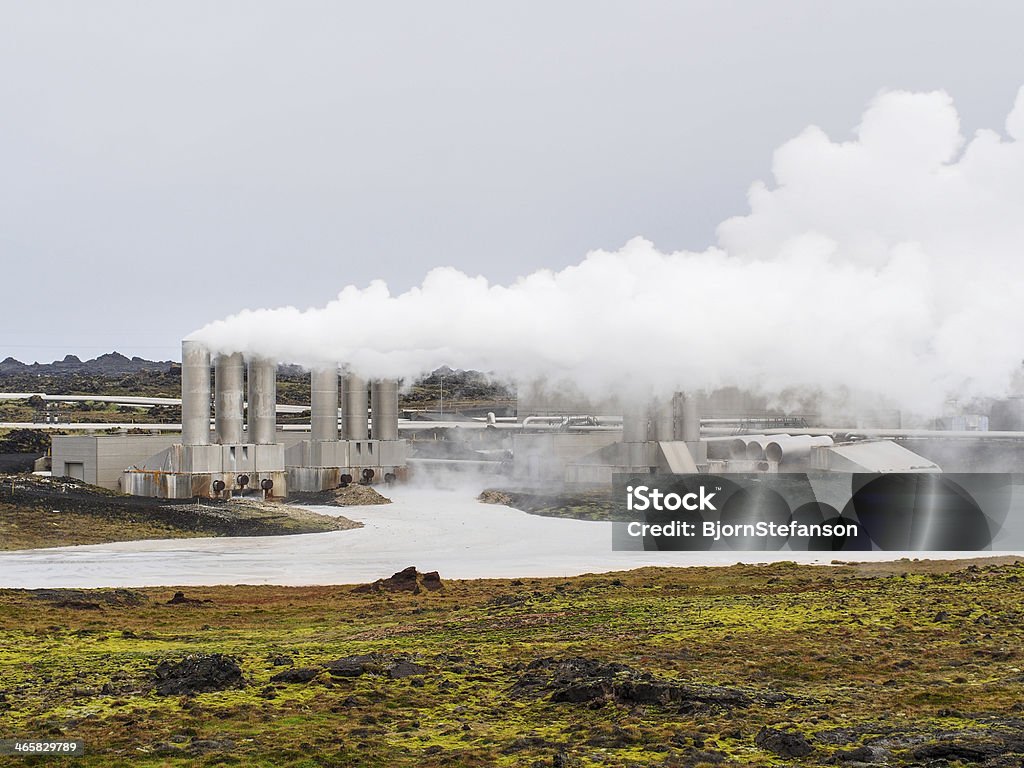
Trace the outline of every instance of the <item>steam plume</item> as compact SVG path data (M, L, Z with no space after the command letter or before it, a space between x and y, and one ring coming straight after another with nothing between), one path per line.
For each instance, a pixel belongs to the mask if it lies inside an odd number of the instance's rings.
M492 371L520 378L543 376L568 379L595 393L613 387L692 390L730 384L771 392L798 385L877 392L909 407L937 403L946 397L1003 393L1024 355L1020 337L1024 305L1024 87L1005 124L1006 135L984 129L965 142L951 97L944 93L883 92L867 107L852 141L835 142L813 125L776 150L773 164L774 186L756 182L749 191L750 212L720 224L717 245L701 252L662 252L646 239L635 237L617 251L592 251L578 264L556 272L540 270L504 287L444 266L428 273L420 286L396 296L379 280L362 289L350 285L325 307L301 311L291 307L245 311L193 333L217 352L243 351L311 366L339 361L368 376L410 377L444 364Z

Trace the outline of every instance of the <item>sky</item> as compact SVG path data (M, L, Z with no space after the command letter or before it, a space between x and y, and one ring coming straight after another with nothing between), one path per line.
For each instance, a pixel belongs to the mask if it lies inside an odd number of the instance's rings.
M1024 77L1019 41L1024 5L1010 2L589 2L486 4L466 2L343 4L332 2L0 2L0 357L47 361L73 353L85 358L113 350L154 359L178 359L180 339L197 328L247 308L324 306L346 286L384 279L394 294L419 284L431 269L447 265L502 285L541 268L560 270L598 249L617 251L639 235L663 252L703 250L718 243L720 223L750 211L747 195L754 181L771 179L774 151L813 124L838 143L852 138L866 108L882 90L945 91L955 100L962 135L1003 125Z

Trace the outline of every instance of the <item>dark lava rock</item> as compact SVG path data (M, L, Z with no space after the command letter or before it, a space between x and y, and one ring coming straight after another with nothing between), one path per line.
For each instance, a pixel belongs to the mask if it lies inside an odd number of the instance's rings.
M387 660L381 654L365 654L346 657L325 663L323 667L334 677L355 677L370 673L377 673L383 671Z
M392 657L376 653L346 657L325 663L323 667L334 677L357 677L366 674L372 674L385 675L392 679L399 679L422 676L428 674L430 670L426 667L403 658Z
M275 683L307 683L313 680L320 674L322 670L317 668L294 668L285 670L274 675L270 678L270 682Z
M443 584L437 571L426 573L420 573L414 566L410 566L385 579L379 579L371 584L363 585L354 588L352 592L361 593L396 593L405 592L413 594L420 594L423 590L432 591L443 591Z
M414 566L410 566L398 572L387 579L380 580L377 582L382 590L394 592L400 592L405 591L419 593L418 572Z
M968 737L958 737L954 736L926 743L913 750L913 756L919 760L936 760L959 761L968 764L978 763L991 758L1003 755L1009 752L1019 752L1024 745L1022 741L1018 739L1016 744L1012 744L1005 741L987 740Z
M268 657L268 661L274 666L291 666L295 663L292 657L284 655L275 655Z
M102 605L112 607L137 607L147 603L148 599L144 594L127 589L98 589L86 590L64 589L41 589L28 591L35 598L54 603L58 607L97 609Z
M183 592L179 591L174 594L174 595L166 604L170 605L193 604L203 604L202 600L186 597Z
M219 740L209 739L193 740L189 746L189 752L193 754L201 754L211 752L229 752L235 750L235 743L230 739L223 739Z
M423 588L429 591L439 591L443 589L443 585L440 577L438 571L433 571L422 574L422 584Z
M743 707L752 703L753 697L744 691L714 686L693 686L662 679L622 664L604 662L583 657L563 659L542 658L530 663L512 688L513 694L539 696L547 694L552 702L581 703L607 701L615 701L626 704L656 704L687 712L710 706Z
M754 741L757 746L783 757L802 757L810 754L814 749L802 734L784 731L766 727L762 727L755 737Z
M220 654L189 656L179 662L169 661L161 662L154 671L155 690L160 695L189 695L197 693L244 687L245 681L237 661L232 657Z
M863 745L852 749L836 751L833 756L833 761L841 763L847 762L866 763L875 762L878 757L879 750L874 750L870 747Z
M418 664L404 660L397 660L388 668L387 673L390 678L395 679L400 679L408 677L426 675L429 671L427 668Z
M498 607L517 607L523 605L529 601L530 596L523 594L514 594L510 595L497 595L489 601L489 604Z

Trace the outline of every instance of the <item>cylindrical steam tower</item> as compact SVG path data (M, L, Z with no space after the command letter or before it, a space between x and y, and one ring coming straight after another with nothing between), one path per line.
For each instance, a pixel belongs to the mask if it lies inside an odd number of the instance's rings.
M639 443L648 441L648 425L649 421L647 409L632 404L624 410L623 419L623 432L622 441L628 443Z
M659 441L673 441L676 437L673 403L673 397L655 399L650 406L649 415L651 439Z
M681 437L684 441L691 442L699 442L701 433L700 412L697 395L691 393L682 395L682 432Z
M339 384L337 368L312 370L311 375L311 436L313 441L338 441L338 406Z
M371 396L371 406L373 430L373 439L378 440L398 440L398 381L391 379L374 381Z
M248 362L248 442L262 445L276 443L276 362L255 357Z
M186 340L182 344L181 392L182 398L182 444L187 445L206 445L210 443L210 370L211 360L209 350L199 342Z
M243 442L244 400L244 368L242 355L238 353L218 356L215 366L215 417L218 442L225 445L235 445Z
M368 436L367 405L367 388L365 379L350 373L344 380L344 395L343 416L344 438L348 440L366 440Z

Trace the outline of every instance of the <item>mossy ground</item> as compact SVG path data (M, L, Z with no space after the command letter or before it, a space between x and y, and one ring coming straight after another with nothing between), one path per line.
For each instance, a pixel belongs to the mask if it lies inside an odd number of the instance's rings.
M50 594L0 590L0 737L84 738L90 752L83 758L61 758L65 766L532 766L824 765L841 749L882 743L895 764L922 764L911 756L913 746L953 733L986 734L1013 726L1024 701L1021 642L1024 637L1024 565L904 563L894 565L819 567L787 565L654 569L563 579L446 581L443 593L355 593L350 586L187 588L187 596L212 602L167 606L174 589L139 589L140 601L85 591L70 603ZM687 715L658 706L606 702L560 703L511 691L524 665L539 658L571 655L622 663L667 679L792 695L786 702L729 709L711 707ZM250 683L245 688L185 697L158 697L148 680L157 662L197 652L235 655ZM307 684L269 684L275 655L290 656L296 666L316 666L339 657L372 652L408 657L430 669L426 676L400 679L378 675L333 679L325 672ZM785 759L754 745L761 726L800 731L815 749L806 757ZM47 758L6 758L9 764L42 763ZM101 607L80 607L92 599Z
M350 529L362 525L343 517L323 515L312 510L275 502L264 502L255 496L228 502L209 500L198 503L131 496L65 478L52 478L0 473L0 550L11 550L93 544L122 541L210 536L244 536L285 535Z
M37 507L28 507L0 502L0 550L17 550L61 546L95 544L118 541L207 536L211 534L183 530L171 524L156 520L135 520L107 519L94 515Z
M542 516L586 520L612 521L617 520L632 520L632 516L624 510L621 501L608 489L595 489L540 493L533 491L523 491L507 489L485 489L478 498L482 502L506 505L533 514Z

